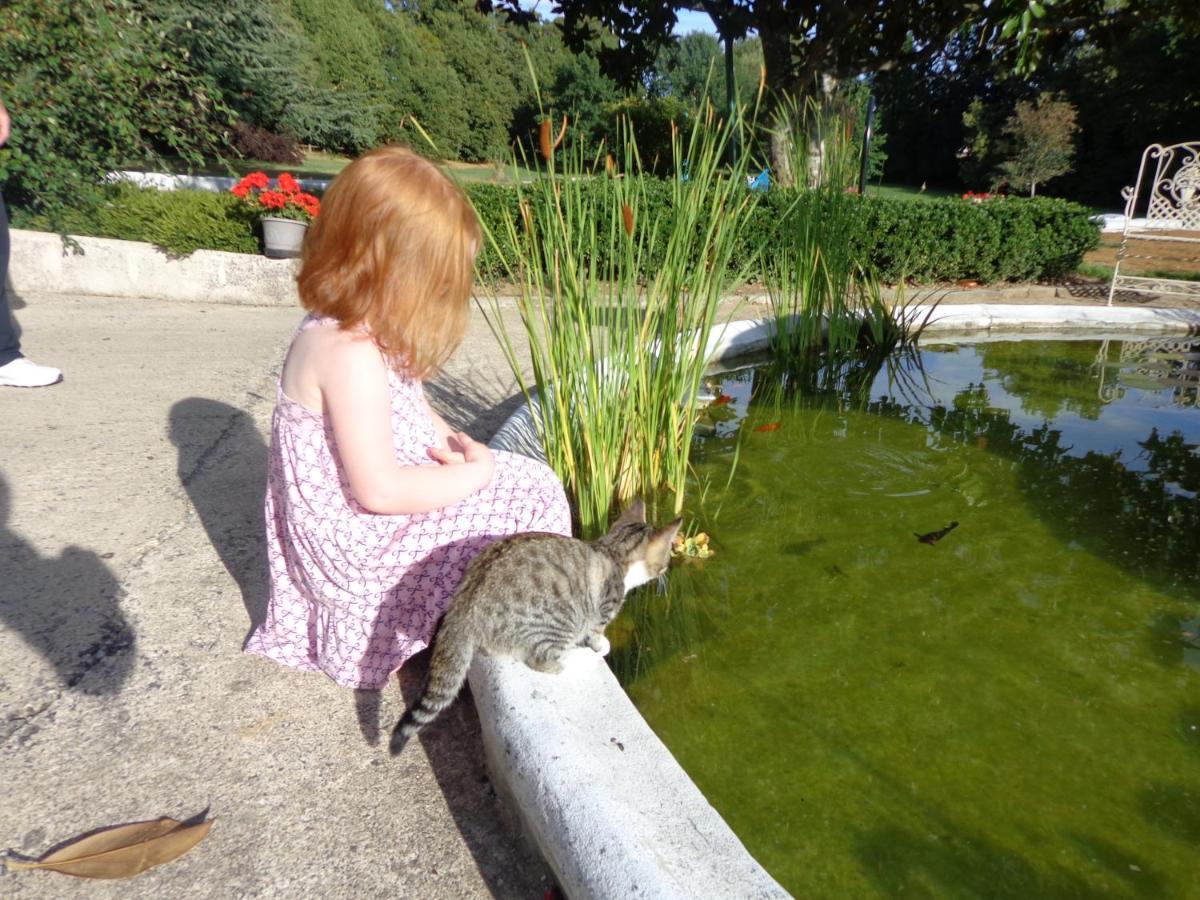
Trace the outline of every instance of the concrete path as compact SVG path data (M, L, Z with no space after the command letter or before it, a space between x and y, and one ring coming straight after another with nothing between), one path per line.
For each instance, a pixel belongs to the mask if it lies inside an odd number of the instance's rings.
M419 670L379 695L345 690L321 676L300 674L239 652L245 635L266 604L260 515L268 428L278 364L300 314L295 309L189 305L149 300L29 296L16 313L29 357L62 367L67 380L49 389L0 389L0 775L0 847L35 856L62 840L101 826L162 816L185 818L205 812L217 821L208 837L185 857L124 882L88 882L51 873L11 872L0 875L0 895L6 898L275 897L542 897L550 884L545 866L513 835L489 783L473 707L458 703L421 744L394 761L385 752L386 737ZM507 369L484 322L476 316L466 343L430 395L451 421L486 439L516 402Z

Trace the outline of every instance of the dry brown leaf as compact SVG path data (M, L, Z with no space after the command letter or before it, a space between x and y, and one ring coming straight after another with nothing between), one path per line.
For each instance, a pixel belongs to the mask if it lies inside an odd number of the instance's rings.
M41 869L86 878L114 879L132 877L153 866L171 861L187 852L208 834L214 820L188 825L165 817L155 820L117 826L99 831L70 842L36 861L6 860L6 866L11 869Z

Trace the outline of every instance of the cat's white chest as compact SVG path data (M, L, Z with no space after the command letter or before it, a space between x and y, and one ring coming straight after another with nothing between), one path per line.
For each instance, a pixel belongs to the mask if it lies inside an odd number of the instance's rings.
M639 560L633 563L626 571L624 581L624 587L626 594L634 588L646 583L650 580L650 575L644 561Z

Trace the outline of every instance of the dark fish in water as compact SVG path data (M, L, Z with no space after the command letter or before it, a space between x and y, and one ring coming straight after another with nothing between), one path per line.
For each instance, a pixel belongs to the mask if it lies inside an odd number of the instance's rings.
M952 521L949 525L942 529L924 534L918 534L914 533L914 535L920 543L932 545L938 542L958 526L958 521Z

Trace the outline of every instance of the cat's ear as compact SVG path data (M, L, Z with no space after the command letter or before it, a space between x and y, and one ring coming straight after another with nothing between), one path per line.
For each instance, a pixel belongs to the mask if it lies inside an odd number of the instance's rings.
M681 516L661 529L657 530L648 542L649 548L648 555L655 553L662 555L665 559L669 559L673 541L683 522L683 518Z
M637 498L626 508L619 518L616 524L644 524L646 520L644 503L641 498Z

